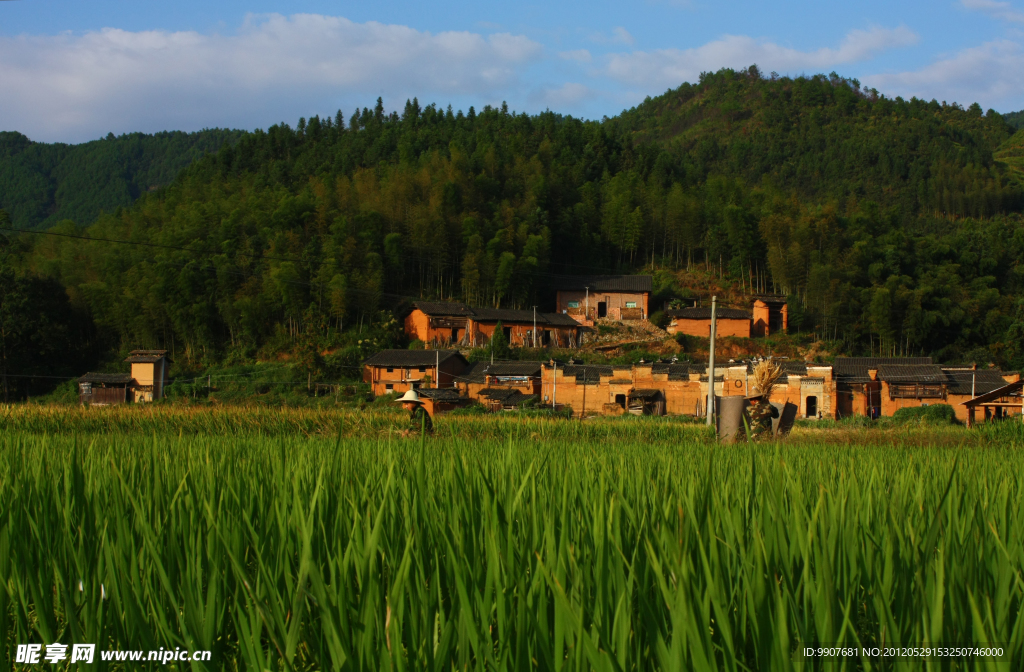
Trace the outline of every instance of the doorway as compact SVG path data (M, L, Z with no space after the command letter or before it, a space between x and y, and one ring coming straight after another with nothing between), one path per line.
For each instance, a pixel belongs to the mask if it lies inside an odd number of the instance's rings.
M805 418L812 418L817 417L817 404L818 400L816 396L808 396L806 399L806 409Z
M607 316L607 303L603 301L598 303L598 318L603 318Z
M615 397L615 403L619 405L620 407L625 408L626 406L626 395L622 394L616 394Z
M451 333L451 340L453 344L459 342L459 334L460 330L457 328L452 328Z

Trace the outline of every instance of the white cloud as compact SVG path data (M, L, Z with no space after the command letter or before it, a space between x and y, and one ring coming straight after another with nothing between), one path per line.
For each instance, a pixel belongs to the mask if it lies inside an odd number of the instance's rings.
M544 89L531 95L530 102L541 105L556 111L562 111L567 107L575 106L584 101L596 96L597 92L580 83L565 83L561 87Z
M609 36L602 33L595 33L590 36L591 41L600 44L612 44L633 45L635 41L634 37L624 28L620 26L614 28Z
M996 19L1016 23L1024 23L1024 12L1017 10L1008 2L1004 2L993 0L961 0L961 5L970 10L980 12L988 15Z
M884 50L916 44L918 36L905 27L889 29L875 27L868 30L851 30L837 48L823 48L812 51L802 51L746 36L727 35L718 40L690 49L665 49L647 52L639 51L610 55L605 73L615 79L631 85L654 87L674 87L685 81L695 81L703 71L714 71L724 67L743 68L755 63L764 71L800 72L806 70L821 70L843 64L867 60Z
M570 60L582 63L588 63L592 61L592 57L590 51L586 49L579 49L577 50L559 52L559 57L566 60Z
M248 18L236 36L206 35L194 32L128 31L110 28L78 35L0 37L0 128L24 132L35 139L83 139L121 131L214 126L264 126L276 120L289 119L350 100L365 104L380 94L397 106L408 96L500 96L519 86L519 70L542 54L541 45L523 36L502 33L486 35L468 32L427 33L399 25L353 22L341 17L301 14L288 17L273 15Z
M978 101L985 109L990 107L1007 111L1019 109L1024 103L1024 50L1021 44L1007 40L998 40L961 51L948 58L937 61L919 70L900 73L874 75L863 78L865 83L893 96L898 95L959 102L965 106Z

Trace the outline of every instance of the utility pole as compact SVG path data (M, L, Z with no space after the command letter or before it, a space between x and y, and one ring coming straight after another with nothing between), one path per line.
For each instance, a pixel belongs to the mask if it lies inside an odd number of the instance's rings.
M553 411L557 411L557 361L552 360L553 362L553 380L552 407Z
M589 320L589 285L584 288L586 289L585 312L585 320Z
M533 310L533 331L532 335L533 341L533 348L537 347L536 319L536 305L532 306Z
M715 400L715 349L716 327L717 301L717 296L713 296L711 310L709 353L708 384L707 414L706 423L709 427L713 424Z
M436 357L435 374L435 389L439 388L440 379L439 358L439 351L435 350Z

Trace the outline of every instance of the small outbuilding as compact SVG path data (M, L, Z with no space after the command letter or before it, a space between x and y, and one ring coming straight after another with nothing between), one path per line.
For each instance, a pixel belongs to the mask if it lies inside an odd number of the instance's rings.
M123 404L133 400L129 393L135 381L130 374L118 373L105 373L89 372L78 379L80 404L90 406L102 406Z

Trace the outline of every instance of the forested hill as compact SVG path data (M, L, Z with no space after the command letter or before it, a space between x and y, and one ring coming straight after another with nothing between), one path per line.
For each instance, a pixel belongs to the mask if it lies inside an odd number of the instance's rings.
M236 142L241 132L215 129L193 133L167 132L150 135L135 133L75 145L38 143L17 132L0 132L0 207L8 212L16 226L23 228L45 227L66 218L83 224L92 222L100 212L130 206L142 193L170 184L182 169L208 152L216 152L222 144Z
M984 360L1024 366L1024 313L1017 317L1017 303L1024 298L1024 223L1014 130L995 112L916 100L890 99L840 77L767 78L755 69L711 73L608 120L587 122L549 112L532 116L491 108L458 112L408 102L402 113L386 114L381 100L375 108L248 133L192 164L167 188L141 197L133 207L97 219L60 222L47 236L20 236L12 249L19 273L62 283L75 310L90 317L105 348L169 347L181 365L298 353L315 363L315 353L342 347L351 361L379 346L401 343L392 319L381 315L416 297L455 298L477 305L550 308L552 274L654 271L658 304L693 287L726 287L740 306L752 290L789 294L792 328L834 340L833 349L853 353L922 353L947 361Z

